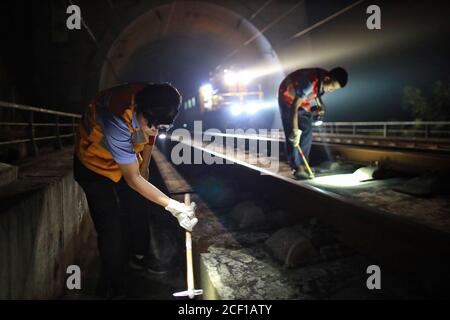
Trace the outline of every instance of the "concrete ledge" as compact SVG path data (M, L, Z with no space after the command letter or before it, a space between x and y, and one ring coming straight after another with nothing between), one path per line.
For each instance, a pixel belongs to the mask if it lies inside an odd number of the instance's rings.
M74 264L79 265L82 271L89 258L86 253L92 254L95 235L84 194L73 178L71 171L71 149L53 156L56 161L49 161L53 158L48 156L44 159L36 159L35 165L29 164L29 170L24 169L20 175L20 179L0 189L0 299L54 299L60 297L64 290L67 276L66 271L68 266Z
M18 179L18 168L15 166L10 165L2 163L0 163L0 187L8 184Z

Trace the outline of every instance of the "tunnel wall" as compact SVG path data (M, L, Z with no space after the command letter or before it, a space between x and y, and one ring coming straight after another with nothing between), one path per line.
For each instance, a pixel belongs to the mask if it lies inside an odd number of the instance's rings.
M83 192L73 179L73 174L69 173L33 191L24 193L14 198L9 197L14 204L0 211L0 299L54 299L60 297L65 289L67 276L66 271L68 266L74 264L79 265L83 276L83 268L89 259L89 248L93 242L94 230L88 212L86 199Z
M200 5L196 2L184 1L157 6L135 18L116 38L109 49L100 74L99 88L104 89L125 82L133 81L135 74L129 78L124 75L128 62L135 60L133 54L143 47L151 45L146 51L155 51L154 47L161 37L168 38L176 36L188 37L188 39L220 39L230 53L234 49L239 48L240 55L236 62L225 57L226 51L216 58L225 65L241 65L241 67L251 65L258 61L266 66L281 70L277 55L267 38L248 20L234 11L229 9L225 6L205 2ZM279 71L275 80L270 81L266 79L263 83L274 91L284 75ZM179 74L174 72L166 81L174 81ZM250 43L243 46L246 41L252 37L256 39ZM200 55L204 50L199 50Z

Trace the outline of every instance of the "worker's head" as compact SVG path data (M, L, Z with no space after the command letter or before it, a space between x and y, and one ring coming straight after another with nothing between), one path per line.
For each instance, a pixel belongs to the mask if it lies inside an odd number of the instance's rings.
M141 126L146 125L151 128L159 128L165 126L171 126L173 123L178 113L182 98L178 90L169 83L164 83L160 84L151 84L147 86L142 90L136 94L135 100L138 120Z
M324 77L323 84L324 91L327 93L330 92L343 88L347 83L348 79L348 74L346 70L340 67L338 67L333 69Z

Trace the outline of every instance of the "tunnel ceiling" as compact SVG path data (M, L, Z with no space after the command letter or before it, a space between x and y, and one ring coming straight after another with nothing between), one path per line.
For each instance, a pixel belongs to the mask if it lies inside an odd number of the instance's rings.
M90 67L88 91L93 93L100 88L105 88L120 82L133 80L166 81L174 82L188 95L202 81L206 81L207 73L219 66L252 67L252 64L275 71L264 79L263 87L273 90L288 68L280 66L279 54L285 46L291 44L292 36L308 27L312 24L354 2L354 0L325 1L259 0L240 1L227 0L179 1L111 0L108 3L114 17L113 22L106 16L99 20L96 13L89 20L99 24L100 46ZM308 52L311 45L309 34L302 38L303 49ZM86 6L93 10L93 3L89 2ZM191 76L194 72L199 75L194 80ZM160 61L163 56L169 57L165 62ZM312 20L309 12L317 13Z
M186 91L192 91L201 82L200 78L192 78L193 73L204 79L218 65L223 64L227 66L233 61L229 54L238 48L239 65L247 65L252 61L269 61L276 64L278 61L270 43L249 20L224 6L208 2L194 2L186 1L160 5L150 9L130 22L114 41L107 54L108 60L104 62L100 78L99 87L104 88L120 82L135 80L164 81L180 82L180 87ZM256 37L251 43L244 45L251 37Z

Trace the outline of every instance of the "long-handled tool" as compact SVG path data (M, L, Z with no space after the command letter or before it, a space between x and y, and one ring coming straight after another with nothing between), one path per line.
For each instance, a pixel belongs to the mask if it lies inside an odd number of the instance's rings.
M301 148L299 147L301 146L297 146L298 151L301 156L310 176L313 178L315 178L314 174L311 169L305 156Z
M186 248L187 270L187 291L178 292L173 294L176 297L183 297L187 296L191 299L198 295L202 295L204 290L196 290L194 287L194 273L193 269L192 246L192 241L191 232L187 231L185 232L186 240ZM190 206L190 195L185 193L185 198L184 200L186 205Z

